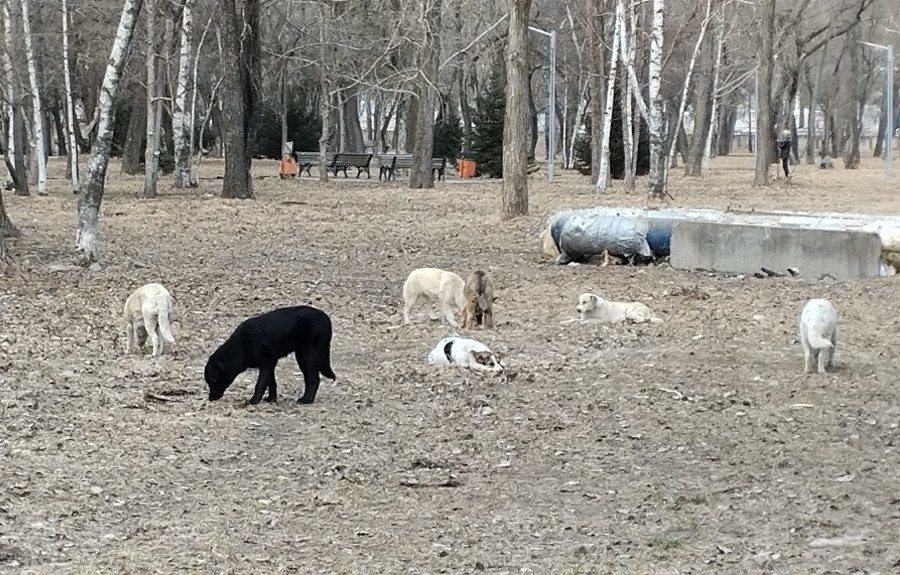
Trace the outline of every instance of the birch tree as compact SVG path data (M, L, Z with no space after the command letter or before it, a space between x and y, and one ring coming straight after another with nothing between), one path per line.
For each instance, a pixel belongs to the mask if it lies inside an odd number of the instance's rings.
M38 81L34 50L32 39L28 0L21 0L21 6L27 66L32 99L33 144L32 151L38 170L38 195L47 195L47 176L44 137L43 112L42 108L40 88Z
M78 163L79 155L75 130L78 129L75 118L70 65L69 32L69 21L70 17L67 0L62 0L63 57L64 75L65 84L67 137L68 143L67 149L72 191L77 194L80 188L79 177L79 167Z
M509 27L506 51L506 103L504 125L502 201L502 214L505 219L528 214L528 189L527 178L528 140L529 132L527 123L529 87L528 82L527 35L531 0L507 0Z
M75 257L78 264L86 266L98 260L97 236L98 230L99 212L104 190L106 172L111 148L116 109L116 98L122 73L130 49L136 22L144 0L125 0L116 35L107 64L99 96L99 118L96 137L92 145L86 170L84 186L77 198L77 210L78 220L76 236Z
M648 184L649 192L652 197L663 197L666 192L666 168L667 156L665 152L666 134L664 122L664 103L661 94L661 85L664 19L665 13L665 0L653 0L652 7L652 23L650 39L650 55L648 65L649 80L648 85L648 126L650 145L650 167L648 177Z
M193 118L187 115L186 105L191 71L192 46L193 6L194 0L182 0L182 20L180 42L178 74L174 102L174 107L172 120L175 164L174 180L176 188L186 188L195 185L191 176L191 150L189 144L190 136L193 130Z
M603 116L600 167L596 185L598 191L608 188L610 155L610 148L609 144L614 100L619 47L623 31L624 19L624 0L617 0L615 12L613 40L611 50L610 65L607 82L605 101L606 105Z
M157 196L157 188L159 168L160 146L160 136L162 116L162 76L159 65L160 47L162 46L160 30L158 29L159 17L159 0L146 0L147 36L146 70L147 86L146 126L145 167L144 197L152 198Z

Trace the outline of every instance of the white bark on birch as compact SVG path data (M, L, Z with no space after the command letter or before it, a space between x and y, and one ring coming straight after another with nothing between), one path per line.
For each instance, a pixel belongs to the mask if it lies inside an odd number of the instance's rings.
M600 168L596 186L598 190L603 190L609 187L610 159L610 136L614 94L617 69L619 46L622 33L622 23L619 17L618 8L621 4L621 0L617 5L609 72L607 78L607 84L601 145Z
M693 50L684 81L680 103L678 112L675 118L674 131L675 137L673 138L666 157L666 162L664 170L664 188L667 184L668 168L671 164L676 151L678 137L686 107L690 85L692 78L698 55L705 37L711 17L712 5L712 0L707 0L704 20L702 21L700 30Z
M623 71L623 80L624 88L622 95L624 105L621 108L623 116L624 170L625 188L630 191L635 191L635 167L636 147L634 138L633 105L634 95L632 85L628 80L627 72ZM635 61L634 41L635 35L635 20L632 5L629 9L630 14L625 11L624 0L617 0L616 18L622 20L621 30L620 53L623 66L627 69L633 69ZM631 38L631 42L626 42L625 38Z
M648 64L649 79L648 84L648 126L650 145L650 167L648 177L648 188L651 196L661 197L666 193L665 186L665 167L666 157L664 148L666 140L663 115L663 100L661 96L661 84L664 16L665 4L664 0L653 0L652 9L652 22L650 44L650 56Z
M158 28L159 10L159 0L146 0L147 6L147 42L146 67L147 86L145 168L144 197L148 198L157 197L158 172L160 152L160 134L162 107L160 84L160 70L157 62L161 44Z
M193 117L187 115L186 110L189 77L191 72L190 67L192 52L191 40L193 20L192 15L193 0L183 0L182 22L180 42L179 65L173 115L173 133L175 168L174 176L176 188L184 188L191 187L193 183L191 176L191 148L187 145L193 131Z
M136 21L144 0L125 0L115 39L108 60L99 96L99 119L96 138L93 143L86 169L84 185L78 196L78 221L76 234L75 259L81 265L86 266L98 259L97 237L100 205L102 200L115 120L115 103L120 81L132 40Z
M71 186L73 193L77 194L80 188L78 159L78 148L75 130L77 127L75 122L74 103L71 79L69 41L69 12L67 0L62 0L63 36L63 57L66 101L67 145L68 157L71 175Z
M26 59L32 98L32 114L34 146L32 151L38 172L38 195L48 195L44 138L43 111L41 101L40 89L37 76L31 31L28 0L21 0L21 5Z

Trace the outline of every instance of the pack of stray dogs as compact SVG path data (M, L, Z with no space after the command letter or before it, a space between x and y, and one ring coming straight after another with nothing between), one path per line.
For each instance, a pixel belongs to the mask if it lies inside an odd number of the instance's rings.
M333 331L330 317L323 311L307 305L278 308L249 318L240 323L226 340L208 358L204 371L210 401L219 400L238 376L249 368L257 369L259 375L249 404L277 401L276 363L293 352L304 381L304 391L297 402L307 404L315 402L321 375L334 381L337 377L331 367L330 350ZM410 273L403 286L403 325L411 323L410 314L417 305L425 303L430 319L469 331L477 326L486 329L494 328L494 287L490 275L480 269L472 272L465 281L458 274L436 268L418 268ZM126 353L138 351L150 340L153 357L164 354L166 346L176 343L171 328L173 307L171 293L159 283L150 283L139 288L126 299L123 312L126 335ZM838 327L838 314L830 302L824 299L811 299L804 306L799 317L798 330L804 353L804 371L823 373L833 369ZM501 358L482 342L454 332L443 338L427 353L426 360L431 365L453 366L490 374L502 374L506 368ZM581 322L614 323L659 323L663 322L645 303L609 301L596 294L582 293L576 307Z

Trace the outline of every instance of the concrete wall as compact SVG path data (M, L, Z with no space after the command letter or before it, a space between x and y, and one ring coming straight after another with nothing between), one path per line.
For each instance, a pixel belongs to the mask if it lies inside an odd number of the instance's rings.
M826 273L840 279L880 276L881 241L876 233L796 228L783 228L703 222L679 221L673 224L671 242L671 266L682 269L703 269L729 273L753 274L763 267L782 273L789 267L798 267L804 277L819 277Z

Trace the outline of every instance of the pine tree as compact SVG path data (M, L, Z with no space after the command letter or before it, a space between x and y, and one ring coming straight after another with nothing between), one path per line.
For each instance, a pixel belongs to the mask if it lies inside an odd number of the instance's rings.
M624 145L622 133L622 119L618 91L617 89L613 107L610 137L610 179L624 179ZM574 167L583 175L591 175L591 145L592 137L590 116L586 114L584 118L584 131L576 137L574 149L575 160ZM636 170L636 175L647 175L649 171L649 134L646 122L641 118L641 127Z
M451 109L446 114L442 112L435 125L433 145L433 156L438 157L447 158L451 165L455 165L457 159L461 152L463 134L460 115Z
M486 93L479 96L477 102L477 110L473 116L473 140L471 149L473 158L476 164L476 175L486 175L493 178L503 178L503 138L506 94L504 80L500 77L495 77L491 82Z

